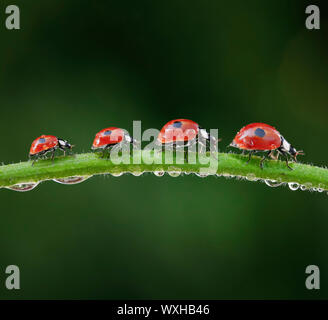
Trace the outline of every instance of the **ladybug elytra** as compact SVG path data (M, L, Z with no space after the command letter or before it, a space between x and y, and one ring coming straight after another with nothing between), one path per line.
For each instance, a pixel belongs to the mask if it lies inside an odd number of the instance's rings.
M64 153L64 157L66 154L66 150L68 149L72 149L73 146L70 144L65 140L55 137L57 136L47 135L41 135L41 136L34 140L31 145L29 155L30 159L34 159L32 165L42 156L50 152L52 152L52 154L51 159L54 160L54 156L56 149L61 149Z
M263 170L263 163L265 159L269 156L273 157L272 152L277 149L278 154L285 156L286 164L288 168L292 170L288 162L288 155L292 156L295 162L297 162L297 155L304 155L303 151L298 151L273 127L267 124L263 123L251 123L242 128L236 135L232 142L230 146L238 148L243 150L250 151L249 156L247 163L249 162L253 153L256 152L266 151L267 152L263 157L260 162L260 166Z

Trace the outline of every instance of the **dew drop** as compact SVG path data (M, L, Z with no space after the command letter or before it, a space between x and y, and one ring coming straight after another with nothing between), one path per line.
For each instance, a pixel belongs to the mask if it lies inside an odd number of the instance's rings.
M181 175L181 170L180 168L170 167L169 166L167 173L168 171L168 174L172 177L177 177Z
M137 177L142 175L144 172L140 171L134 171L130 173L134 176L138 176Z
M304 185L301 185L300 188L302 191L306 191L307 189L308 188Z
M295 191L299 189L300 185L298 183L294 182L290 182L289 184L288 182L288 185L290 189L290 190Z
M61 178L57 179L53 179L53 181L54 181L61 184L70 185L77 184L82 182L86 180L92 176L72 176L70 177Z
M306 190L310 190L312 187L312 183L306 183L303 185L304 191ZM302 187L301 190L303 190Z
M177 177L181 175L181 172L175 171L168 171L168 174L172 177Z
M33 190L39 183L21 183L8 187L6 187L7 189L15 191L22 192Z
M320 194L321 193L325 191L325 188L323 184L321 183L319 183L317 190Z
M165 172L166 171L160 170L156 170L158 171L154 171L154 175L158 177L160 177L164 176Z
M143 171L133 170L131 173L133 176L140 176L145 172Z
M115 172L111 173L111 175L115 177L119 177L123 175L123 172L113 173Z
M266 185L268 185L270 187L278 187L284 184L282 183L284 182L279 182L275 180L270 180L268 179L264 181Z
M145 171L144 171L140 168L142 167L136 166L128 173L132 174L132 175L137 177L142 175Z
M204 178L208 176L210 174L204 173L195 173L195 175L201 178Z

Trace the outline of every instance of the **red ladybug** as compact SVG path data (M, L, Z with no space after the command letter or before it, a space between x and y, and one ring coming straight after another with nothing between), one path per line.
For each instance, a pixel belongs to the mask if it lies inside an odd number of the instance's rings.
M38 160L38 158L44 155L49 152L52 152L52 156L51 159L54 160L54 156L55 152L56 149L60 149L64 152L64 156L66 153L66 149L72 149L73 146L70 144L65 140L55 137L57 136L47 135L42 135L33 141L30 150L29 155L30 159L34 159L32 165L34 165L34 162Z
M263 163L265 159L269 156L273 157L272 153L273 149L278 151L278 157L280 153L285 156L287 167L292 170L288 163L288 154L292 156L297 163L296 155L304 155L303 151L297 151L292 145L288 143L282 135L273 127L267 124L261 123L252 123L242 128L236 135L234 139L230 145L231 146L244 150L250 151L249 156L247 163L250 161L251 157L254 152L264 151L268 151L263 157L260 162L260 166L263 170Z
M206 130L202 128L195 122L191 120L185 119L175 119L177 120L172 120L165 124L161 130L157 138L156 145L163 146L176 146L177 142L182 142L184 147L190 146L199 141L201 150L206 149L207 144L212 140L214 143L215 152L217 152L216 143L221 139L217 139L209 134ZM199 140L199 135L205 140L205 144L201 143Z
M114 127L110 127L102 130L97 133L93 142L93 144L91 148L93 150L103 150L103 156L102 154L103 158L106 150L114 147L115 146L127 143L133 143L136 141L135 140L131 138L128 134L126 134L124 130L119 128Z

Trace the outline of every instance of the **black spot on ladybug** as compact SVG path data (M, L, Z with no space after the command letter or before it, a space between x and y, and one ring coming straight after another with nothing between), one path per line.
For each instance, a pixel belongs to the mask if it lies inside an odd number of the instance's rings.
M45 143L46 141L46 139L44 138L40 138L38 142L41 143Z
M256 136L261 137L261 138L265 136L265 131L263 129L259 128L257 128L254 133L255 133Z
M105 137L106 136L111 135L112 131L110 130L108 130L104 132Z
M176 128L181 128L182 124L180 121L177 121L173 123L173 127Z

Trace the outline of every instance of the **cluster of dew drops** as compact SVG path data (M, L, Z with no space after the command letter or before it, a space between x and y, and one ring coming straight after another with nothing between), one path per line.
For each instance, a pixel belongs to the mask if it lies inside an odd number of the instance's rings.
M274 180L257 178L254 174L249 174L245 177L241 176L236 176L228 174L217 174L197 173L193 173L197 176L203 178L211 175L213 176L229 178L245 179L249 181L259 181L264 182L267 186L272 187L279 187L284 185L288 186L290 190L294 191L298 190L307 191L305 190L321 193L326 191L328 196L328 191L323 188L319 187L313 187L311 183L307 183L303 185L295 182L291 182L287 183ZM158 177L163 177L166 173L172 177L178 177L181 175L188 175L192 172L188 172L182 171L180 168L172 167L165 171L161 169L149 172ZM87 176L75 176L57 179L53 179L55 182L66 185L72 185L81 183L92 177L92 175ZM23 192L32 190L37 187L40 182L29 182L27 183L22 183L7 187L4 187L14 191ZM108 173L115 177L119 177L126 173L129 173L135 176L140 176L149 171L143 171L140 169L136 169L130 172Z

